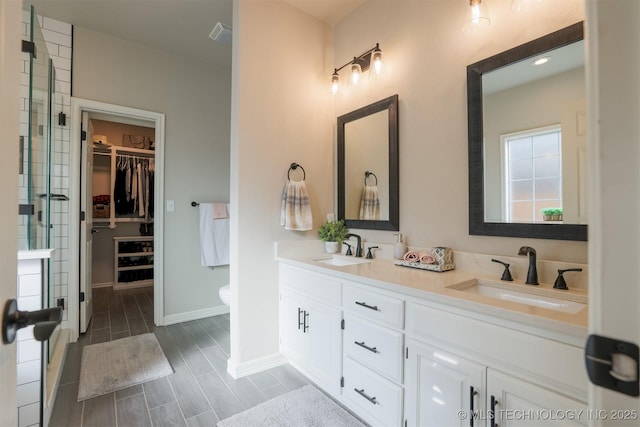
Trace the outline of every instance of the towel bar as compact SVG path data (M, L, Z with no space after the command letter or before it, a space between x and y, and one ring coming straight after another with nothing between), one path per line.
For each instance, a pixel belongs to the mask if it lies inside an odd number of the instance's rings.
M375 184L377 187L378 179L377 181L377 177L373 172L367 171L365 173L364 184L366 187L366 181L369 176L373 175L373 176L375 179Z
M292 169L295 170L299 167L303 172L303 182L306 178L306 173L304 169L301 165L294 162L293 164L292 162L288 170L287 175L289 181L291 180L290 177L290 172Z

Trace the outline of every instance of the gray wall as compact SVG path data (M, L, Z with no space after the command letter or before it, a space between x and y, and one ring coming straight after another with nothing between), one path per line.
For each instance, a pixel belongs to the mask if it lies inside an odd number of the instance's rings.
M228 283L228 267L221 267L211 270L200 266L198 223L198 210L190 206L190 201L229 201L229 145L231 76L230 71L155 50L76 26L74 33L73 78L73 96L88 99L164 113L166 118L165 163L165 200L175 200L175 212L166 212L165 217L164 244L164 286L165 316L178 315L222 305L218 297L218 288Z

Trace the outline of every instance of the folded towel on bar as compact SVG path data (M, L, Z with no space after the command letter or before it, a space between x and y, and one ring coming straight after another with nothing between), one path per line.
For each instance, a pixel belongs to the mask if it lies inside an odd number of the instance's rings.
M377 186L367 186L365 185L362 192L360 205L359 218L361 220L380 220L380 204Z
M228 265L230 257L229 244L230 234L228 218L218 219L213 219L213 203L200 203L199 207L200 225L201 266L211 267L223 265Z
M419 260L421 264L435 264L436 262L436 258L430 253L420 253Z
M283 190L281 205L281 224L288 230L294 230L303 231L312 229L312 214L305 181L287 181Z
M228 212L227 203L213 203L212 216L213 219L221 219L228 218Z

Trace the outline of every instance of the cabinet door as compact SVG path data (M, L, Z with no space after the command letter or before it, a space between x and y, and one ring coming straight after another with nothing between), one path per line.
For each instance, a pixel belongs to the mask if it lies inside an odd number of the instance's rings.
M310 339L309 371L314 377L315 381L335 394L341 394L340 380L342 375L342 334L341 325L342 315L341 310L313 300L307 300L305 304L308 309L309 315L307 319L307 333Z
M288 357L291 361L300 365L307 365L306 361L308 360L310 352L309 335L305 326L305 314L309 311L303 306L304 298L300 295L286 289L281 289L280 296L280 307L279 311L280 323L280 343L282 353Z
M492 369L488 369L487 378L488 389L487 398L487 409L495 411L497 425L501 427L518 426L579 426L588 424L588 407L583 403L560 394L548 389L520 379L512 377ZM495 402L495 408L491 407L492 397ZM486 425L492 426L489 420Z
M482 414L484 408L482 394L485 387L485 366L408 338L407 343L408 358L405 367L406 396L405 403L405 415L408 426L432 426L437 427L481 425L483 421L474 422L471 412L472 407L477 414Z

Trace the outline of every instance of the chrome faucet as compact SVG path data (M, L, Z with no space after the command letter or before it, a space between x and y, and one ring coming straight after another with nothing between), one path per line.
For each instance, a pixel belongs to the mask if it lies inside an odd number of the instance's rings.
M355 237L357 240L357 242L355 250L355 257L361 257L363 256L363 252L361 236L360 236L356 234L350 233L346 235L346 238Z
M534 248L527 246L522 246L519 250L518 255L529 255L529 265L527 274L527 278L525 283L531 285L539 285L538 280L536 262L536 252Z

